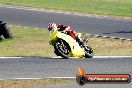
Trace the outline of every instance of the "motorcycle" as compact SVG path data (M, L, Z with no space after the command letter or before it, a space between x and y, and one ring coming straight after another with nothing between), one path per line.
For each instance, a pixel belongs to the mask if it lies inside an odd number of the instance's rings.
M7 39L13 38L13 36L10 30L7 26L5 22L1 21L0 22L0 40L3 40L4 38Z
M50 32L50 42L49 40L50 45L53 45L54 47L54 53L58 56L62 56L60 57L68 59L70 57L85 58L92 58L93 56L93 51L91 47L87 44L88 40L86 39L84 39L84 41L82 45L80 46L76 40L74 39L69 35L67 35L67 34L60 31L58 31L57 27L55 30L51 31ZM81 37L81 34L78 34L79 37Z

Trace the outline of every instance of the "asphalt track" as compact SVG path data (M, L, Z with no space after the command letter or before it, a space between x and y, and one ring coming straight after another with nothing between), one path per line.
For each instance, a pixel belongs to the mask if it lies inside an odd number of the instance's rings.
M58 13L50 12L41 11L27 10L16 8L11 8L3 6L0 6L0 20L2 20L8 23L9 24L24 26L33 27L42 28L46 28L48 23L51 21L53 21L57 23L67 24L71 26L74 29L79 32L85 33L94 34L105 36L109 36L116 37L132 39L132 20L118 19L106 17L92 16L82 16L67 14Z
M55 77L75 77L77 71L76 71L79 66L81 66L85 69L87 73L100 73L104 74L108 73L108 74L112 73L119 74L128 74L132 75L132 58L128 58L122 57L124 58L105 58L85 59L81 60L69 59L67 60L63 59L37 58L24 58L18 59L12 58L0 59L0 79L4 79L23 78L36 78ZM103 17L95 17L71 15L56 13L39 11L27 10L10 8L4 7L0 7L0 20L2 20L10 24L17 25L26 26L31 27L46 28L47 24L49 21L53 21L59 23L64 23L72 26L72 28L76 29L76 31L85 33L103 35L107 36L111 36L123 38L128 38L132 39L132 20L118 19ZM131 83L129 84L120 84L122 85L116 84L104 84L106 85L100 84L95 84L85 85L84 88L90 87L91 88L132 88ZM53 87L54 88L67 88L67 87L71 88L76 87L74 88L79 88L81 87L76 84L73 84L69 85L61 85Z
M34 57L30 58L26 57L24 58L19 58L21 59L15 58L6 58L0 59L0 79L4 79L19 78L37 78L54 77L75 77L76 75L77 69L79 66L83 66L82 67L87 70L85 71L88 73L124 73L124 74L127 73L132 75L132 57L126 57L128 58L123 57L115 58L96 58L78 59L68 59L52 58L54 59L48 58L37 58Z
M80 66L84 68L88 74L112 74L128 74L132 75L132 58L128 57L127 58L123 57L113 58L102 58L78 59L67 59L53 58L55 59L47 58L38 58L32 57L34 58L30 58L24 57L26 58L17 59L19 58L6 58L0 59L0 79L5 79L22 78L37 78L54 77L75 77L77 72L77 68ZM89 86L93 88L103 88L104 85L104 87L105 88L130 88L131 84L121 84L123 85L115 84L103 85L99 84L94 85L90 84L86 85L87 86ZM76 87L80 87L76 84L73 84L64 86L72 86L69 88ZM59 86L58 88L60 88ZM112 86L109 86L110 85Z

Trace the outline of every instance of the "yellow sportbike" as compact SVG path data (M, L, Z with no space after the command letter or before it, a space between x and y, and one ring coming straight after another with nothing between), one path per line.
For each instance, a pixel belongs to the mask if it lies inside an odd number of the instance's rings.
M67 59L70 57L85 58L92 58L93 56L93 51L91 47L87 44L87 40L85 40L83 44L80 46L76 40L71 37L71 36L64 33L60 31L58 31L58 29L53 30L55 31L50 32L50 39L49 43L54 46L54 53L58 56L60 56ZM81 36L82 35L78 36L81 37Z

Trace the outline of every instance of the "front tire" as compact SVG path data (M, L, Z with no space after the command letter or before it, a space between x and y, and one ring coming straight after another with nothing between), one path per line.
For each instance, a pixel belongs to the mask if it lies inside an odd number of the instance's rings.
M56 50L54 50L54 53L58 56L60 56L60 53Z
M70 58L69 57L70 51L71 51L69 46L68 43L61 39L59 39L54 43L54 48L56 53L57 52L56 54L66 59Z

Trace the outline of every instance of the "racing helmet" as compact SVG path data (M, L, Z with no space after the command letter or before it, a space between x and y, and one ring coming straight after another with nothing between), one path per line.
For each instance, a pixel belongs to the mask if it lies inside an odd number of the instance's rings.
M65 30L70 31L71 30L70 26L66 25L65 28Z
M56 27L57 29L57 25L56 24L51 22L51 23L48 24L48 30L51 31L53 31Z

